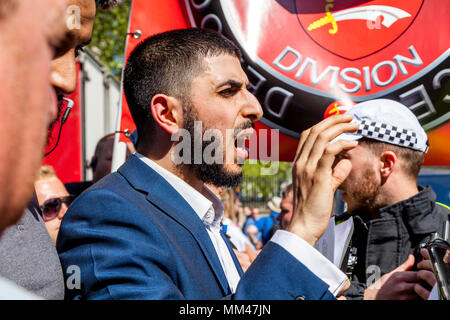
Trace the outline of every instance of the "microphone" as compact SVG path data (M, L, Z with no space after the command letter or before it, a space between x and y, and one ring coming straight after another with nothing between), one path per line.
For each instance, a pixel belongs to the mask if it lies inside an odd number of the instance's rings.
M68 98L65 98L65 97L61 99L65 101L68 103L67 108L63 116L61 121L61 125L63 125L66 121L74 105L74 101Z
M74 101L68 98L64 97L61 99L65 101L68 103L67 106L67 107L61 120L61 123L58 135L58 138L56 143L52 150L45 154L44 157L46 157L54 151L58 145L60 139L62 128L68 117L74 105Z

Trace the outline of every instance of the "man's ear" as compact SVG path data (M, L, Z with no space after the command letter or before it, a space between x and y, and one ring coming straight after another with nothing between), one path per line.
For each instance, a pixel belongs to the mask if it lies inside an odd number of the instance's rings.
M383 178L388 178L393 171L396 164L397 164L398 158L396 154L392 151L385 151L381 154L380 159L380 173Z
M167 133L172 134L179 130L182 126L183 117L182 114L182 104L180 100L174 97L161 94L156 94L152 99L150 106L153 118L157 125L167 132Z
M96 166L98 161L97 156L94 155L92 158L90 163L89 166L90 168L91 166L92 170L95 170Z

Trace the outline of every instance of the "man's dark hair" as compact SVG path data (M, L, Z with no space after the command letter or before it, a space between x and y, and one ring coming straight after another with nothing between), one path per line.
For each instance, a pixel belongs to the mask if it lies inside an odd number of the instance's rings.
M372 139L363 138L359 140L360 144L367 146L369 150L371 150L373 154L377 156L386 151L392 151L403 161L401 161L404 172L413 179L417 179L420 170L424 159L424 152L414 150L409 148L397 146L392 144L386 143Z
M108 10L112 8L122 1L123 0L95 0L97 8L103 10Z
M181 100L183 104L190 102L190 91L192 80L204 70L203 58L226 54L240 58L241 54L239 49L230 41L216 32L203 29L191 28L171 31L155 35L146 39L137 46L129 56L124 72L123 87L130 111L137 128L140 141L151 133L154 126L154 121L149 107L152 99L156 94L164 94Z

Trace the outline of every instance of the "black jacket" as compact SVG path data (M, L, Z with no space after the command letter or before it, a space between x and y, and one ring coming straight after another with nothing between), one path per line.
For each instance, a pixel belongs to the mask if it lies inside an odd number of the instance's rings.
M444 223L449 216L450 211L443 206L436 204L436 196L431 187L419 187L419 193L408 199L380 209L380 217L376 219L371 219L363 213L358 213L353 216L354 230L347 253L347 257L344 261L343 270L349 274L352 282L351 287L343 294L349 299L362 299L364 294L368 277L374 274L375 270L379 270L381 276L392 271L406 260L409 254L413 254L415 258L414 271L418 262L422 260L420 253L420 245L430 240L435 233L442 237L443 233ZM344 263L354 260L356 255L356 262L351 265ZM349 214L343 214L339 220L348 218Z

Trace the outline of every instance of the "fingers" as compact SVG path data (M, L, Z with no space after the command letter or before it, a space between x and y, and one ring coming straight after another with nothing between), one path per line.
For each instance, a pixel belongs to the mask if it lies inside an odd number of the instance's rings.
M341 134L344 133L352 132L358 129L358 124L352 123L341 123L335 125L332 127L323 131L318 135L312 148L309 155L309 159L308 159L311 164L316 164L320 160L326 151L329 156L328 158L332 159L331 164L328 164L329 168L333 164L335 155L343 150L340 148L342 144L354 146L357 144L357 141L343 141L341 140L332 144L329 143ZM334 155L331 158L330 155ZM338 151L336 150L341 149Z
M329 145L326 147L321 159L318 159L318 169L316 174L320 174L321 171L327 171L332 169L334 163L337 155L343 151L349 150L357 146L358 141L353 141L341 140ZM352 167L350 160L344 159L338 162L335 166L333 170L333 176L335 180L333 184L333 191L346 179L350 172ZM311 162L313 163L317 160L312 157Z
M332 183L333 190L335 190L343 183L350 173L352 169L352 165L350 160L346 159L341 159L335 166L333 169L332 174L333 178Z
M410 296L409 297L405 299L409 299L415 296L415 294L414 287L418 284L416 283L412 283L406 282L400 285L400 290L399 292L401 297L402 294L406 296Z
M416 283L409 283L403 282L405 283L399 283L394 287L386 288L386 289L382 287L376 294L375 300L414 300L419 298L414 290Z
M449 264L450 262L450 250L447 250L445 255L443 259L444 263Z
M414 287L414 289L415 293L423 299L427 301L430 294L430 291L429 291L421 286L420 284L416 284Z
M417 268L420 269L426 270L433 271L432 266L432 264L430 260L423 260L417 264Z
M419 282L418 281L417 274L419 272L409 271L396 271L394 270L391 277L390 276L390 281L395 282L415 283Z
M352 115L338 115L330 117L318 123L306 132L302 134L301 139L303 141L301 147L299 144L298 154L296 159L302 167L310 157L311 158L312 149L316 151L313 155L314 163L316 163L323 153L323 151L327 144L339 135L345 132L355 132L358 128L358 124L352 124L348 123L352 120Z
M436 278L433 272L426 270L419 270L417 274L418 279L422 280L429 284L432 288L436 283Z
M414 256L410 254L405 262L394 270L395 271L405 271L411 269L414 265L415 260Z
M420 253L424 259L429 260L430 260L430 258L428 250L424 248L422 248L421 250L420 248Z
M300 138L299 143L293 163L298 162L301 155L309 156L310 151L315 141L318 134L329 127L342 122L351 122L352 116L343 114L345 115L336 115L328 118L320 122L314 126L302 132ZM307 159L304 157L303 162Z
M308 129L302 132L296 152L293 163L297 162L303 148L303 146L305 142L309 135L311 128Z

